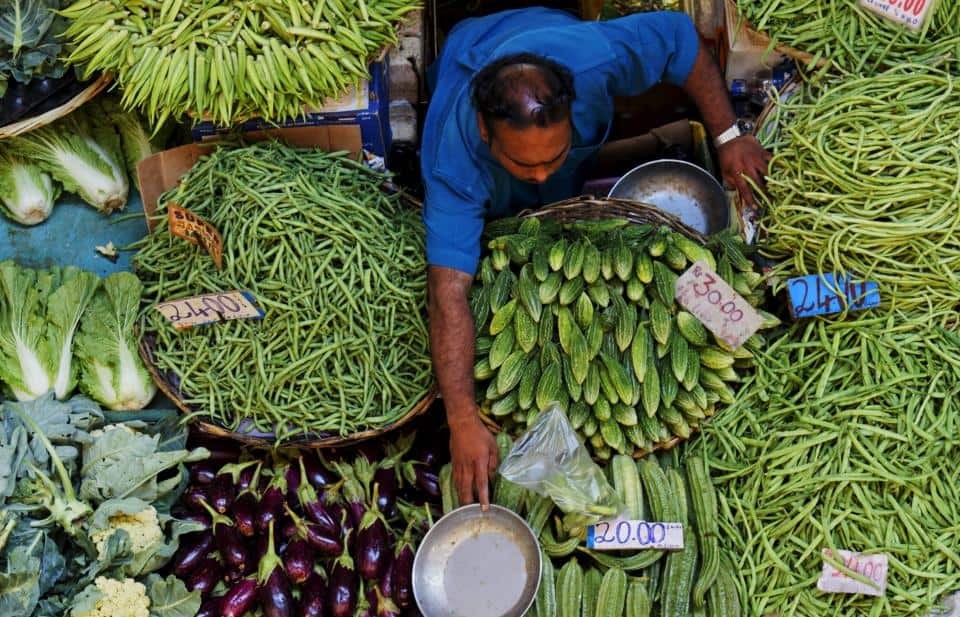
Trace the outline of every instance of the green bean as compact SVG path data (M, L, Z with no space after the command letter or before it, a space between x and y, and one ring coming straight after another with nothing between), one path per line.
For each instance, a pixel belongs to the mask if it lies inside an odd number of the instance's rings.
M160 197L159 211L175 200L220 228L224 241L224 270L216 271L204 251L169 234L165 216L134 257L135 269L145 282L147 304L142 315L142 328L157 334L157 368L179 375L185 399L201 414L235 431L246 423L284 439L311 434L363 430L395 422L424 397L432 379L425 322L425 273L422 226L419 216L379 190L384 178L351 162L345 155L300 151L275 144L261 144L244 148L222 148L200 161L174 190ZM267 314L262 320L238 320L177 332L149 305L160 300L239 288L252 290ZM390 259L398 253L411 256L405 260Z

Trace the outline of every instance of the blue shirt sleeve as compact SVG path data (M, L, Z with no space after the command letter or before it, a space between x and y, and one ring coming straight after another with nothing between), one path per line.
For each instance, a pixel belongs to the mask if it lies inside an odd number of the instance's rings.
M692 21L687 14L679 12L655 12L651 13L640 13L596 24L607 39L616 60L605 68L611 93L615 95L628 96L640 94L661 81L682 87L692 70L699 47L699 37Z
M426 194L423 216L426 233L426 249L427 261L429 265L451 268L472 275L476 272L480 254L480 240L484 224L484 205L454 190L451 185L435 175L424 177Z

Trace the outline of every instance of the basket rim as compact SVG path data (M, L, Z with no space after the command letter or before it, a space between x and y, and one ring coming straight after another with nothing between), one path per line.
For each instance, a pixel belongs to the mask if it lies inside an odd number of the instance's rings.
M430 384L425 395L403 415L391 423L380 427L343 435L324 433L307 434L296 432L294 437L277 441L275 433L262 433L253 428L251 420L243 420L238 430L230 429L214 421L185 402L177 388L160 371L153 360L152 333L145 333L139 336L138 351L152 379L160 391L171 400L181 414L189 417L188 422L201 432L211 436L227 438L254 446L325 448L340 447L355 444L382 436L406 425L414 419L424 414L438 397L438 390L434 379ZM251 430L242 430L245 425Z
M0 140L18 136L47 125L71 113L100 94L113 80L112 74L104 73L82 91L62 105L36 116L19 120L14 123L0 127Z

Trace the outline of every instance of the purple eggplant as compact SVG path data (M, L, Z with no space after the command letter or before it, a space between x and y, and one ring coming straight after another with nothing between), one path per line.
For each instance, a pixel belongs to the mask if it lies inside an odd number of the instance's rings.
M235 524L240 535L247 537L251 537L255 535L256 531L256 518L258 505L257 500L253 493L248 491L244 491L235 499L230 509Z
M184 577L193 571L204 559L213 548L214 542L214 538L212 532L208 531L203 531L199 536L182 541L180 545L172 559L174 573L180 577Z
M285 497L287 490L285 475L285 469L279 471L272 479L261 495L257 516L257 529L265 533L271 521L276 521L282 512L285 504Z
M397 498L399 489L399 485L396 472L393 468L381 468L376 471L373 478L377 495L376 503L378 510L382 513L389 519L393 518L398 514L397 503Z
M300 585L300 600L299 604L301 617L323 617L325 610L327 594L327 588L325 579L320 574L313 572L310 577L304 583Z
M391 555L388 562L384 567L383 573L377 582L377 586L381 595L392 599L394 585L393 584L393 576L394 574L393 559Z
M297 490L299 489L301 482L301 475L299 465L292 465L287 466L285 473L285 479L287 483L287 497L288 501L295 502L297 498Z
M195 617L221 617L220 607L222 602L222 597L218 596L219 597L209 597L202 601L199 611Z
M331 617L353 617L357 607L360 583L354 568L353 560L346 549L335 561L329 575L327 594L328 598L327 605Z
M441 495L440 488L439 478L437 474L426 467L422 465L415 465L416 487L428 497L432 499L439 499Z
M307 516L325 532L334 537L340 534L340 525L318 496L315 488L309 480L305 462L306 456L301 456L299 463L301 477L297 494L297 501Z
M252 485L254 489L258 489L259 485L261 465L259 463L257 466L244 468L238 475L236 486L239 491L249 490Z
M222 567L216 558L208 557L199 564L187 578L186 583L187 589L191 591L199 591L202 597L208 596L222 579L223 575Z
M219 466L217 463L207 460L192 465L190 468L190 476L192 483L202 485L210 485L216 477Z
M382 514L375 507L367 511L358 528L355 556L356 560L356 569L361 578L367 581L374 581L382 575L384 568L388 564L391 551L390 540L387 524ZM378 487L374 486L374 502L378 494Z
M313 566L315 562L315 549L304 539L296 539L290 542L283 554L283 558L284 568L291 582L298 585L305 582L310 577L313 572Z
M274 524L271 520L268 526L268 550L259 563L257 579L260 585L259 595L261 604L265 617L292 617L294 609L294 600L289 579L284 571L283 564L275 549L274 534Z
M402 609L409 609L414 603L412 575L415 552L408 535L398 548L393 563L392 581L393 585L392 598L397 606Z
M336 475L327 468L317 456L311 453L304 453L300 458L299 464L303 469L307 479L312 486L317 489L321 489L338 481Z
M194 523L201 525L206 531L211 525L210 517L204 512L186 512L174 517L179 520ZM183 536L184 538L200 532L191 532Z
M221 599L220 610L220 617L242 617L247 613L251 611L256 604L258 587L256 578L244 578L233 584Z
M248 564L249 554L242 537L231 519L217 512L207 503L203 501L203 506L207 509L211 517L216 548L220 553L228 570L233 570L239 572L245 572Z
M298 516L287 506L286 512L293 522L296 528L296 535L293 537L304 539L319 555L330 557L340 555L344 549L343 543L339 537L326 534L320 527Z
M254 460L241 463L233 463L225 465L220 469L209 489L209 501L216 511L222 514L226 513L236 496L239 475L245 470L260 464Z
M207 487L194 485L187 488L184 492L181 498L181 502L185 505L192 511L201 513L205 512L202 504L208 501L208 496Z

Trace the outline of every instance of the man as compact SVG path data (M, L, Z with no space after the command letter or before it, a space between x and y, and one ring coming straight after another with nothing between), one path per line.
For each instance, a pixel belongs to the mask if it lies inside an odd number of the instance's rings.
M566 12L537 8L510 11L463 21L453 29L431 73L435 83L425 124L421 163L426 193L424 216L427 249L430 331L433 361L450 428L454 480L461 503L489 504L488 479L499 464L495 439L479 419L473 381L474 329L467 297L480 256L480 238L485 219L498 217L579 194L585 169L609 134L615 95L638 95L661 80L681 86L697 105L708 131L716 140L723 176L749 200L751 196L744 175L761 184L770 156L752 136L741 136L718 68L702 44L690 19L685 14L669 12L638 14L604 22L582 22Z

